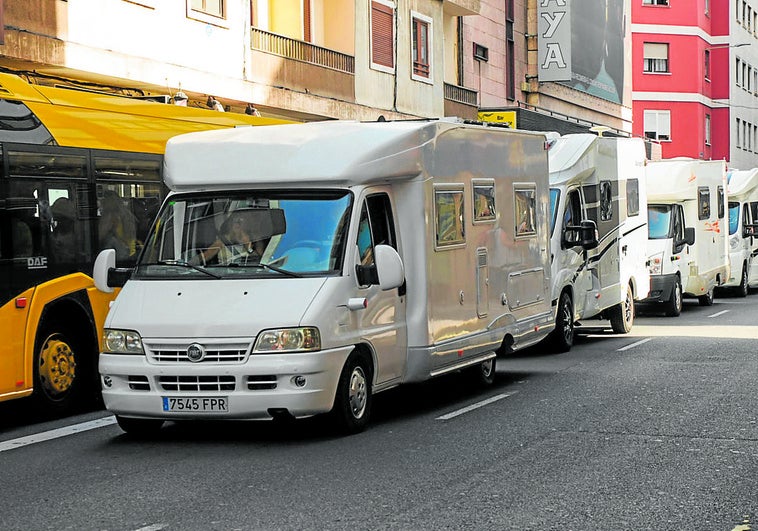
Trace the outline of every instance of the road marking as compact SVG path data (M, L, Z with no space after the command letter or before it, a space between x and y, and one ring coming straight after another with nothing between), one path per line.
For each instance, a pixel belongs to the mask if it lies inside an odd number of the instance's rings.
M651 340L653 338L647 338L643 339L628 345L621 348L617 349L617 351L625 351L645 343Z
M136 531L159 531L168 527L168 524L155 524L137 529Z
M707 316L711 318L719 316L729 312L731 310L723 310L717 313Z
M514 390L514 392L497 395L476 403L436 418L436 420L448 420L471 411L482 407L508 397L512 396L518 392Z
M6 441L0 442L0 452L2 452L62 437L111 425L116 423L115 416L110 416L91 421L64 427L55 429L49 431Z

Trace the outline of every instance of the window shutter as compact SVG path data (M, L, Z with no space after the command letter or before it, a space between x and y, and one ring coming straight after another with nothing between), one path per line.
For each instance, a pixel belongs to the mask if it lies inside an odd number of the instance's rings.
M389 67L394 69L394 53L393 8L377 2L372 2L371 26L372 58L373 63Z
M668 59L668 44L664 43L644 43L644 49L643 53L645 59Z
M312 42L311 19L311 4L310 0L303 0L303 40L306 42Z

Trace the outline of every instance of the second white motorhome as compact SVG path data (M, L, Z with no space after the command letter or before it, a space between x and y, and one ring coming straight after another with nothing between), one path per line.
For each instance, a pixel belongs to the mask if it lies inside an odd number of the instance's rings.
M726 215L727 187L725 162L678 158L652 162L647 167L648 219L648 254L651 276L651 294L645 303L659 303L667 316L678 316L682 308L682 297L693 297L698 299L701 305L712 306L715 288L725 283L729 277L728 231Z
M165 180L171 191L159 213L136 266L108 314L100 364L104 402L125 431L138 433L158 429L164 421L194 418L235 419L301 417L330 412L347 432L360 431L369 420L373 393L462 369L481 382L492 383L497 353L521 349L541 341L554 327L550 298L547 149L544 135L444 120L375 123L325 122L189 134L168 141L165 160ZM106 250L98 258L93 276L99 289L112 289L113 256Z
M626 334L633 327L635 301L646 298L649 292L650 278L646 263L647 215L645 171L646 155L642 139L602 137L592 134L572 134L551 139L549 152L551 211L552 300L556 314L556 329L551 338L556 348L561 351L568 350L573 343L575 323L583 319L609 319L613 331ZM598 239L580 241L578 229L588 222L597 228Z
M746 297L750 286L758 285L758 238L756 238L755 225L758 219L758 167L750 170L729 170L727 178L728 184L729 246L730 275L728 281L724 283L723 287L732 289L738 296Z

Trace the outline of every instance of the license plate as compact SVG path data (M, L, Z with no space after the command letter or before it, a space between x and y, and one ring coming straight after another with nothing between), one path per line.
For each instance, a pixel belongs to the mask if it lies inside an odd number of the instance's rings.
M170 412L228 412L228 397L193 397L189 398L183 397L162 397L163 405L163 411Z

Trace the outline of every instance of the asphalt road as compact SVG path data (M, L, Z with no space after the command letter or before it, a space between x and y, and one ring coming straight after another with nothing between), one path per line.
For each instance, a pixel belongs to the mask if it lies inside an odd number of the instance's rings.
M717 298L714 306L704 308L688 300L679 319L639 314L631 335L617 336L602 327L588 327L571 352L555 356L538 347L499 360L496 384L488 389L469 387L455 375L377 395L371 427L365 433L339 438L315 418L282 425L271 422L167 424L157 437L142 442L125 436L105 410L49 421L31 418L18 403L0 404L0 530L111 530L358 529L627 530L747 530L758 522L758 293L745 298Z

